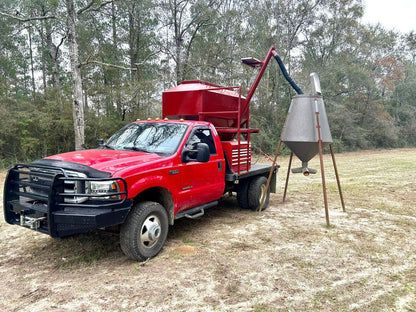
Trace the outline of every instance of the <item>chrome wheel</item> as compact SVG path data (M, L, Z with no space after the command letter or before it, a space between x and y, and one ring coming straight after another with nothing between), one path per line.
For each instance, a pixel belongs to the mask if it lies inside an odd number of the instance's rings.
M161 233L161 225L160 221L158 217L154 215L152 215L148 217L147 218L143 224L140 233L140 240L142 244L145 248L150 248L155 244L157 243L160 237Z

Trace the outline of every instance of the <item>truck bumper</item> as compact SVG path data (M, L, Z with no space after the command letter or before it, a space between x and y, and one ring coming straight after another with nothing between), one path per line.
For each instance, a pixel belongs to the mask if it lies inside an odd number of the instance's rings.
M118 194L120 199L116 200L102 200L95 198L79 204L65 202L65 198L69 197L74 198L74 194L67 195L62 189L68 181L74 181L74 178L69 178L59 173L45 173L45 171L28 171L26 164L10 169L5 182L4 193L4 215L7 223L18 225L47 234L53 237L63 237L77 234L100 228L122 224L130 211L132 201L127 199L127 191L123 191ZM75 178L76 181L87 181L88 179ZM121 179L113 179L122 181L126 190L125 181ZM84 198L86 194L78 195ZM42 178L42 185L38 184Z
M35 207L36 210L24 203L14 202L9 202L7 206L8 208L6 220L9 224L15 224L50 235L53 237L63 237L77 234L100 228L103 228L123 223L129 212L131 204L130 201L126 201L125 205L111 208L83 208L69 207L59 211L52 212L50 216L46 213L40 213L38 207Z

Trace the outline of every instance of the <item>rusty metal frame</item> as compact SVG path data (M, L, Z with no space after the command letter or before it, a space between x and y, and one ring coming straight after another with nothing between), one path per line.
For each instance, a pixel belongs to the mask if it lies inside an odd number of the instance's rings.
M314 101L315 105L316 126L317 130L319 149L320 166L324 201L326 222L327 226L330 226L329 212L328 207L328 202L326 188L326 184L324 168L323 155L323 150L321 132L319 113L316 97ZM345 205L339 176L332 144L331 142L329 145L337 183L339 193L343 212L346 212ZM285 202L286 197L291 167L292 162L293 158L293 152L291 152L289 160L288 169L285 184L284 192L282 201ZM282 135L284 131L288 117L290 113L288 112L281 136L279 140L279 144L273 161L272 170L276 163L277 158L280 151L282 140ZM264 204L265 198L269 187L272 174L272 171L271 171L263 194L261 203L259 209L260 212Z

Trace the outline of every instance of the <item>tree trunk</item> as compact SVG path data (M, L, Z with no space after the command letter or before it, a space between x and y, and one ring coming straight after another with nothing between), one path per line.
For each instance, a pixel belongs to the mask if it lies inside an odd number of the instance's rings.
M47 84L47 74L46 55L45 30L44 23L42 23L39 32L41 40L41 45L42 57L41 61L42 71L42 76L43 86L44 96L46 95L46 91L48 87Z
M181 82L183 77L182 76L182 47L184 38L183 37L183 32L181 28L182 22L183 22L181 18L182 16L179 12L179 10L178 5L176 1L173 2L173 7L171 8L174 26L175 53L176 69L175 67L176 83L178 86Z
M31 26L28 27L29 45L30 64L31 70L31 79L32 91L32 95L33 99L35 99L36 93L35 77L34 68L33 49L32 46L32 30Z
M117 39L117 14L115 6L115 2L113 1L111 4L111 13L112 27L113 53L113 63L117 65L118 64L117 49L118 40Z
M45 24L46 39L46 43L50 60L50 64L52 71L52 85L55 90L56 94L56 100L58 104L59 111L61 112L63 111L62 94L62 90L60 80L60 72L58 59L59 47L60 45L56 46L53 42L52 37L52 31L51 26L48 21ZM63 39L61 42L62 43Z
M78 150L82 149L84 144L84 111L82 91L82 82L81 71L79 65L79 59L76 26L77 14L74 5L74 0L66 0L66 3L68 15L67 21L70 64L72 73L73 91L73 115L75 138L75 149Z
M138 53L136 47L136 33L137 31L135 22L135 18L134 14L136 13L133 4L133 6L129 12L129 44L130 64L130 68L134 68L137 61L137 57ZM131 81L135 81L137 77L136 75L137 75L136 71L130 70Z

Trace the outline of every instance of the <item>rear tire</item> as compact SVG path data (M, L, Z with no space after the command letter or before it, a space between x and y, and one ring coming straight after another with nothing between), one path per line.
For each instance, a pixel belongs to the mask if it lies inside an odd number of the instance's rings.
M248 205L249 209L254 210L258 210L260 206L264 191L266 187L267 182L267 178L263 176L258 176L260 177L253 178L250 183L248 187L247 197L248 201ZM267 209L269 201L270 193L270 186L267 191L266 198L264 201L263 208L262 206L262 211L266 209Z
M239 187L237 191L237 201L240 208L245 209L250 209L248 201L248 189L250 182L249 178L245 180L241 181Z
M144 261L157 255L163 248L168 232L168 216L164 207L158 203L147 201L138 203L134 206L127 217L125 223L121 225L120 232L120 243L122 251L130 258L140 261Z

